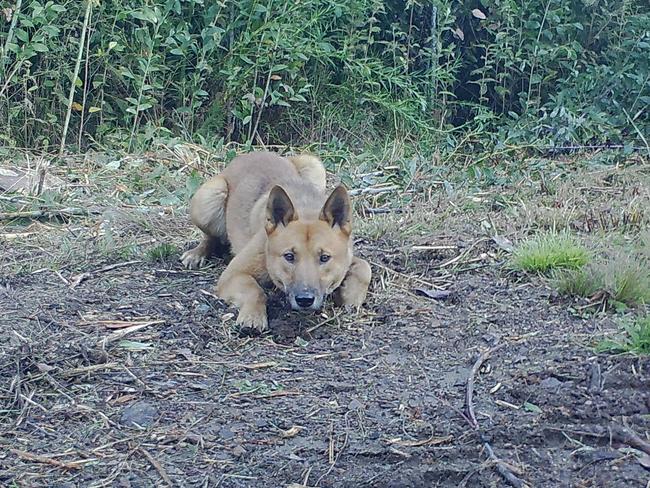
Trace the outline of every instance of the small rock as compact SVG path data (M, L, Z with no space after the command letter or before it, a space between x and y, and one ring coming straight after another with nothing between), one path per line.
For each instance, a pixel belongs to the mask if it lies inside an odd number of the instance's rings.
M235 437L235 435L229 428L225 427L224 428L220 430L219 435L220 436L222 440L229 440Z
M158 413L155 406L145 401L141 401L128 406L123 411L120 419L120 423L128 427L145 428L153 424Z
M247 451L241 446L239 444L232 449L232 454L236 457L240 457L245 454L246 454Z
M359 410L363 408L363 405L358 400L354 399L348 404L348 409L351 410Z
M556 378L552 377L548 377L541 381L540 384L541 387L547 389L553 389L557 388L562 385L562 382L560 381Z

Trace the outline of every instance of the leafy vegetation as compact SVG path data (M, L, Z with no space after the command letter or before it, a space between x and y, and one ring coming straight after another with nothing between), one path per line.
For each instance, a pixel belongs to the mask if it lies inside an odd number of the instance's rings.
M647 54L650 43L650 13L644 0L611 0L568 2L561 0L485 0L478 2L371 0L290 2L285 0L214 2L202 0L117 0L70 2L54 0L0 1L3 20L0 26L0 113L5 129L1 136L3 145L73 152L91 147L142 150L157 141L180 138L210 145L232 141L244 143L326 143L330 149L355 148L389 139L404 141L430 152L434 149L454 153L464 144L493 147L616 143L628 149L647 148L650 94L650 68Z
M618 340L609 340L601 342L597 348L601 351L624 352L629 352L639 354L650 354L650 315L646 315L626 322L624 325L624 334L622 338Z

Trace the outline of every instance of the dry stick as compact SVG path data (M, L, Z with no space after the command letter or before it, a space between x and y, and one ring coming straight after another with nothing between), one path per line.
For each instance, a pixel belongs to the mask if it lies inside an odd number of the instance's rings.
M137 448L147 459L154 467L158 472L162 478L170 487L174 485L172 481L163 467L148 451L141 447Z
M85 74L84 77L82 99L82 109L80 115L80 120L78 138L78 147L80 151L82 144L82 139L83 131L85 123L85 114L88 92L89 67L90 63L89 59L90 51L89 49L91 33L89 28L86 40L86 55L84 67ZM92 13L91 11L89 22L89 25L92 20Z
M517 477L502 460L498 458L495 454L493 450L488 442L484 442L484 447L488 453L489 457L495 464L497 470L501 476L513 486L519 488L524 487L524 481Z
M472 368L468 377L465 400L465 411L464 416L473 429L478 430L479 425L474 412L473 401L474 380L484 362L495 352L507 344L503 343L483 352L476 361ZM497 457L488 441L482 440L484 449L488 452L489 457L494 463L498 472L508 483L516 488L521 488L525 486L524 481L517 477L511 470L506 463Z
M627 428L618 424L612 423L608 428L600 426L596 426L592 427L588 430L582 431L565 431L564 429L552 428L547 429L562 432L568 432L574 435L579 435L595 437L608 437L612 440L629 446L650 455L650 443L644 440L634 432Z
M58 210L38 210L34 211L0 212L0 220L11 220L21 218L37 219L45 217L50 218L57 217L86 216L100 213L100 212L79 208L65 208Z
M467 382L465 401L465 416L473 429L478 429L479 425L474 412L473 400L474 380L484 362L495 352L507 343L503 343L483 352L476 361L471 370Z
M610 433L613 439L621 443L626 444L647 454L650 455L650 444L645 441L634 432L622 426L612 423L610 426Z
M97 345L104 347L108 344L117 340L121 339L127 335L142 329L151 325L159 324L166 322L163 320L156 320L152 321L146 322L127 328L118 330L98 341Z
M87 0L83 26L80 38L79 49L71 84L65 121L60 145L59 156L62 155L65 147L67 134L70 120L76 85L76 81L78 77L85 45L86 33L88 27L93 0Z
M88 272L84 272L74 277L69 288L73 289L77 287L81 282L89 278L95 274L97 274L132 265L137 264L141 262L140 260L135 260L131 261L118 263L106 266L95 271Z
M63 462L44 456L34 454L24 451L12 448L10 451L17 456L22 459L28 461L36 462L44 464L48 464L57 467L68 470L74 470L81 469L82 466L77 462L73 462L69 463Z

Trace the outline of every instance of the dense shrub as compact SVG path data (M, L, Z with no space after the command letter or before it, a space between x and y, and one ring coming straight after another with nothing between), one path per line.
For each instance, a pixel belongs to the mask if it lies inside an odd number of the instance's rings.
M579 143L626 142L639 145L648 131L650 14L644 0L506 0L413 2L392 0L222 1L194 0L93 0L86 23L87 2L18 0L1 2L0 116L6 130L0 135L5 145L51 148L60 143L68 111L71 115L66 141L69 149L97 144L141 149L157 137L180 136L187 139L286 142L341 139L351 143L388 137L410 137L415 140L454 143L454 131L469 127L487 134L480 139L498 143ZM68 98L74 82L74 98Z

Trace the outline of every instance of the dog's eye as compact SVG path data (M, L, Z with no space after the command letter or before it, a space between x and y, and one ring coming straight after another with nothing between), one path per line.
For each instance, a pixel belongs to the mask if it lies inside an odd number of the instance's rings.
M332 257L326 254L322 254L320 257L320 262L323 263L327 263L330 259Z
M295 255L291 252L288 252L284 254L284 256L285 260L290 263L293 263L295 259Z

